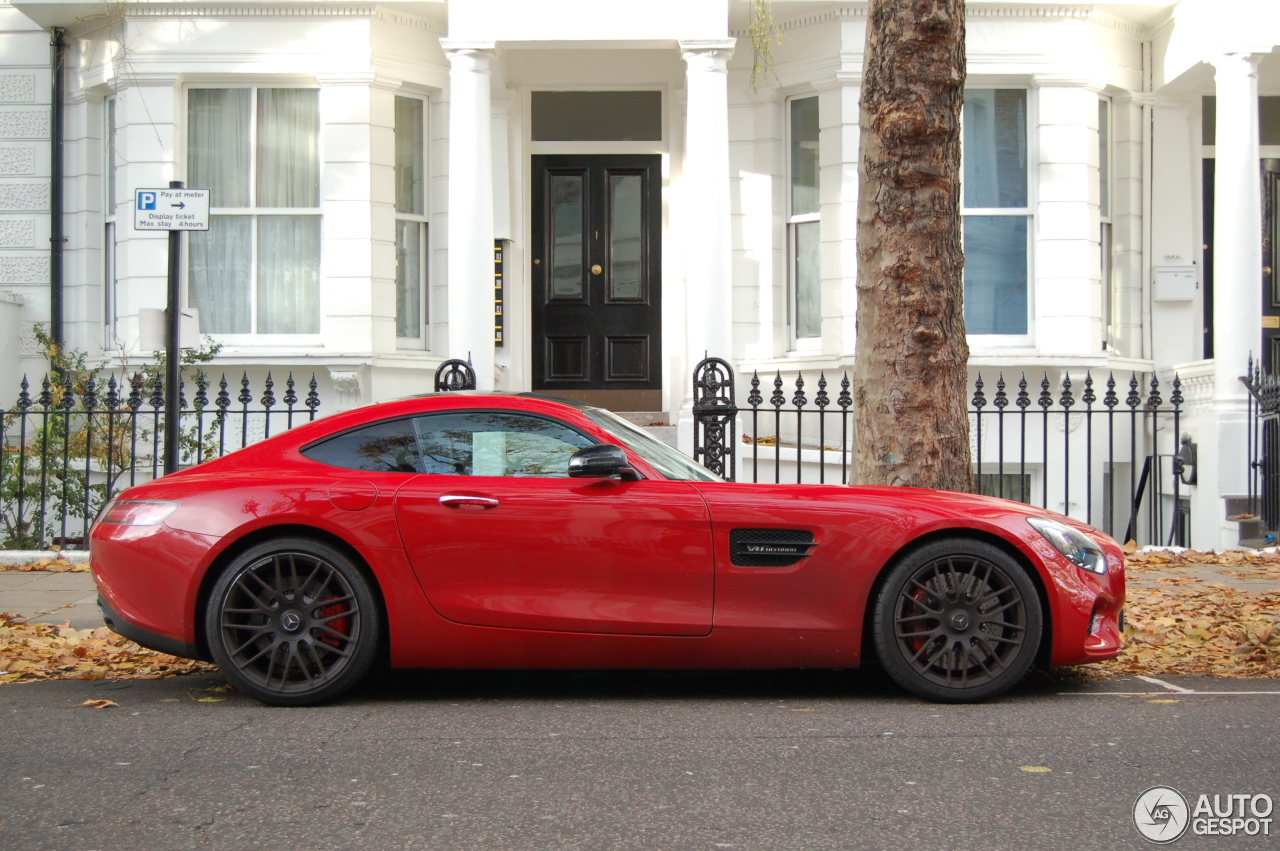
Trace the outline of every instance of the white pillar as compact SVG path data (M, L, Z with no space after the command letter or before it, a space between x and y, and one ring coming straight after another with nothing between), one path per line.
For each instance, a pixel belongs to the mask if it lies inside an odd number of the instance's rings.
M493 258L494 216L492 174L491 70L493 43L453 42L442 40L441 44L450 62L448 213L448 355L452 358L471 358L479 390L494 389L493 298Z
M1216 117L1214 223L1214 407L1216 416L1219 492L1223 497L1246 493L1246 390L1238 378L1244 373L1248 357L1266 358L1261 349L1261 213L1259 149L1257 54L1228 54L1212 60L1216 70L1217 113Z
M687 321L686 351L690 370L705 354L726 359L732 358L731 252L727 77L727 63L733 51L734 39L680 43L686 66L687 103L685 145L680 197L686 254L685 266Z

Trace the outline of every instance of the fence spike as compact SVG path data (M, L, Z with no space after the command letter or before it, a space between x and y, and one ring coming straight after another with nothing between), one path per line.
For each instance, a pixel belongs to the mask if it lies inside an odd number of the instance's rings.
M290 409L297 403L298 399L295 389L295 381L290 370L286 384L286 391L283 400Z
M770 398L770 404L779 410L786 401L785 396L782 391L783 383L779 370L776 374L773 384L774 390Z
M1029 395L1027 391L1028 384L1024 372L1020 378L1018 385L1019 389L1015 402L1016 406L1024 412L1031 404Z
M158 373L153 376L151 385L152 391L147 403L157 410L164 407L165 403L164 394L166 389L163 382L162 376Z
M29 391L29 383L27 375L24 373L20 386L20 393L18 398L17 407L19 411L25 411L29 409L32 403Z
M992 404L1001 412L1008 406L1009 402L1008 396L1006 390L1006 384L1002 372L998 374L997 386L997 390Z
M241 382L241 391L236 400L246 406L253 401L253 397L250 388L249 380L247 376L247 370L243 374Z
M264 383L264 394L261 400L261 404L268 410L276 404L274 392L274 382L270 370Z
M826 389L827 383L824 372L820 372L820 378L818 384L819 390L815 397L815 404L821 410L826 408L830 402L828 393Z
M38 400L42 408L49 409L53 404L50 381L47 372L42 379L42 391Z
M796 391L792 399L792 403L795 407L800 408L804 406L808 401L803 389L805 384L801 373L797 373L795 384Z
M1159 380L1154 370L1151 375L1150 384L1150 392L1146 403L1149 408L1154 409L1159 407L1162 403L1162 398L1159 391Z
M120 401L116 376L113 373L109 375L108 384L108 390L106 398L106 406L108 411L114 412L119 405Z
M92 412L99 404L99 400L96 392L97 384L93 374L90 374L87 380L85 392L82 398L82 404L88 411Z
M318 385L314 373L309 382L309 391L306 398L305 405L311 412L313 419L316 409L320 403L317 389Z
M985 386L979 371L974 384L974 393L971 402L971 406L979 410L985 407L987 403L983 389Z
M753 371L753 375L750 384L751 389L748 396L747 403L753 407L757 407L763 402L763 398L760 392L760 381L758 371Z
M225 372L221 376L219 383L219 391L216 396L215 402L215 406L225 413L229 406L231 401L228 389L228 382Z
M1050 384L1046 371L1041 383L1041 391L1037 403L1046 413L1052 405L1053 401L1050 389Z
M1141 403L1141 397L1138 391L1139 382L1136 376L1136 372L1132 372L1129 384L1129 392L1124 403L1132 409L1136 409Z
M208 380L207 376L202 370L198 370L196 376L197 391L195 399L195 409L201 412L207 408L209 403L208 394Z
M1085 382L1084 380L1085 390L1082 399L1087 406L1091 408L1097 398L1093 388L1094 383L1090 372L1086 372Z
M841 391L839 395L837 404L845 411L852 405L852 399L850 391L851 383L846 370L841 381Z
M1072 392L1072 383L1068 374L1064 373L1061 387L1062 391L1059 403L1066 410L1073 406L1075 402Z
M1184 398L1181 392L1181 383L1177 373L1175 372L1172 383L1173 390L1170 397L1170 402L1175 408L1179 408L1183 404Z
M1113 372L1109 374L1106 384L1108 389L1104 395L1103 403L1105 407L1113 410L1119 403L1119 399L1115 391L1116 383Z

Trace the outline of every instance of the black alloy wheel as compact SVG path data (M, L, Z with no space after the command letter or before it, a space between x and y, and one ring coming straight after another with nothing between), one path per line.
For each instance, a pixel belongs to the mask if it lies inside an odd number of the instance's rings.
M378 610L368 580L348 556L332 546L304 538L282 538L251 547L232 562L213 587L206 613L206 633L214 660L236 688L265 703L276 705L308 705L330 700L357 684L367 673L375 659L380 629Z
M1020 680L1036 658L1043 630L1043 618L1037 590L1023 567L1001 549L981 541L958 539L932 542L911 553L894 566L881 589L875 608L874 632L878 658L889 675L906 690L936 702L971 702L989 699L1004 692Z

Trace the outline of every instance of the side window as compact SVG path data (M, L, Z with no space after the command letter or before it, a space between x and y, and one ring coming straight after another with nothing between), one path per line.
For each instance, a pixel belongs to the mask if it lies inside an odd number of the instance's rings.
M567 477L568 458L577 450L592 445L594 441L563 424L539 417L510 413L477 411L418 417L414 422L425 472L441 475Z
M377 472L421 473L425 470L415 437L413 420L407 418L380 422L341 434L302 450L302 454L314 461L348 469Z

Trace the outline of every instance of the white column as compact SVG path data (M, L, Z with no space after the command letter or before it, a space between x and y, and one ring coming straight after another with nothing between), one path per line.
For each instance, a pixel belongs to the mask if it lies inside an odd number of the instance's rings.
M492 173L491 69L493 43L453 42L442 40L441 44L450 62L448 212L448 356L472 360L479 390L494 389L493 302L493 257L494 217Z
M734 39L680 43L686 66L687 103L685 145L680 197L686 254L685 268L687 317L686 350L690 370L705 354L728 359L732 357L731 251L727 79L727 63L733 51Z
M1214 59L1217 103L1216 130L1214 220L1214 406L1216 415L1219 492L1222 497L1246 493L1246 390L1239 380L1251 353L1255 360L1265 355L1261 350L1261 211L1259 153L1257 54L1229 54Z

